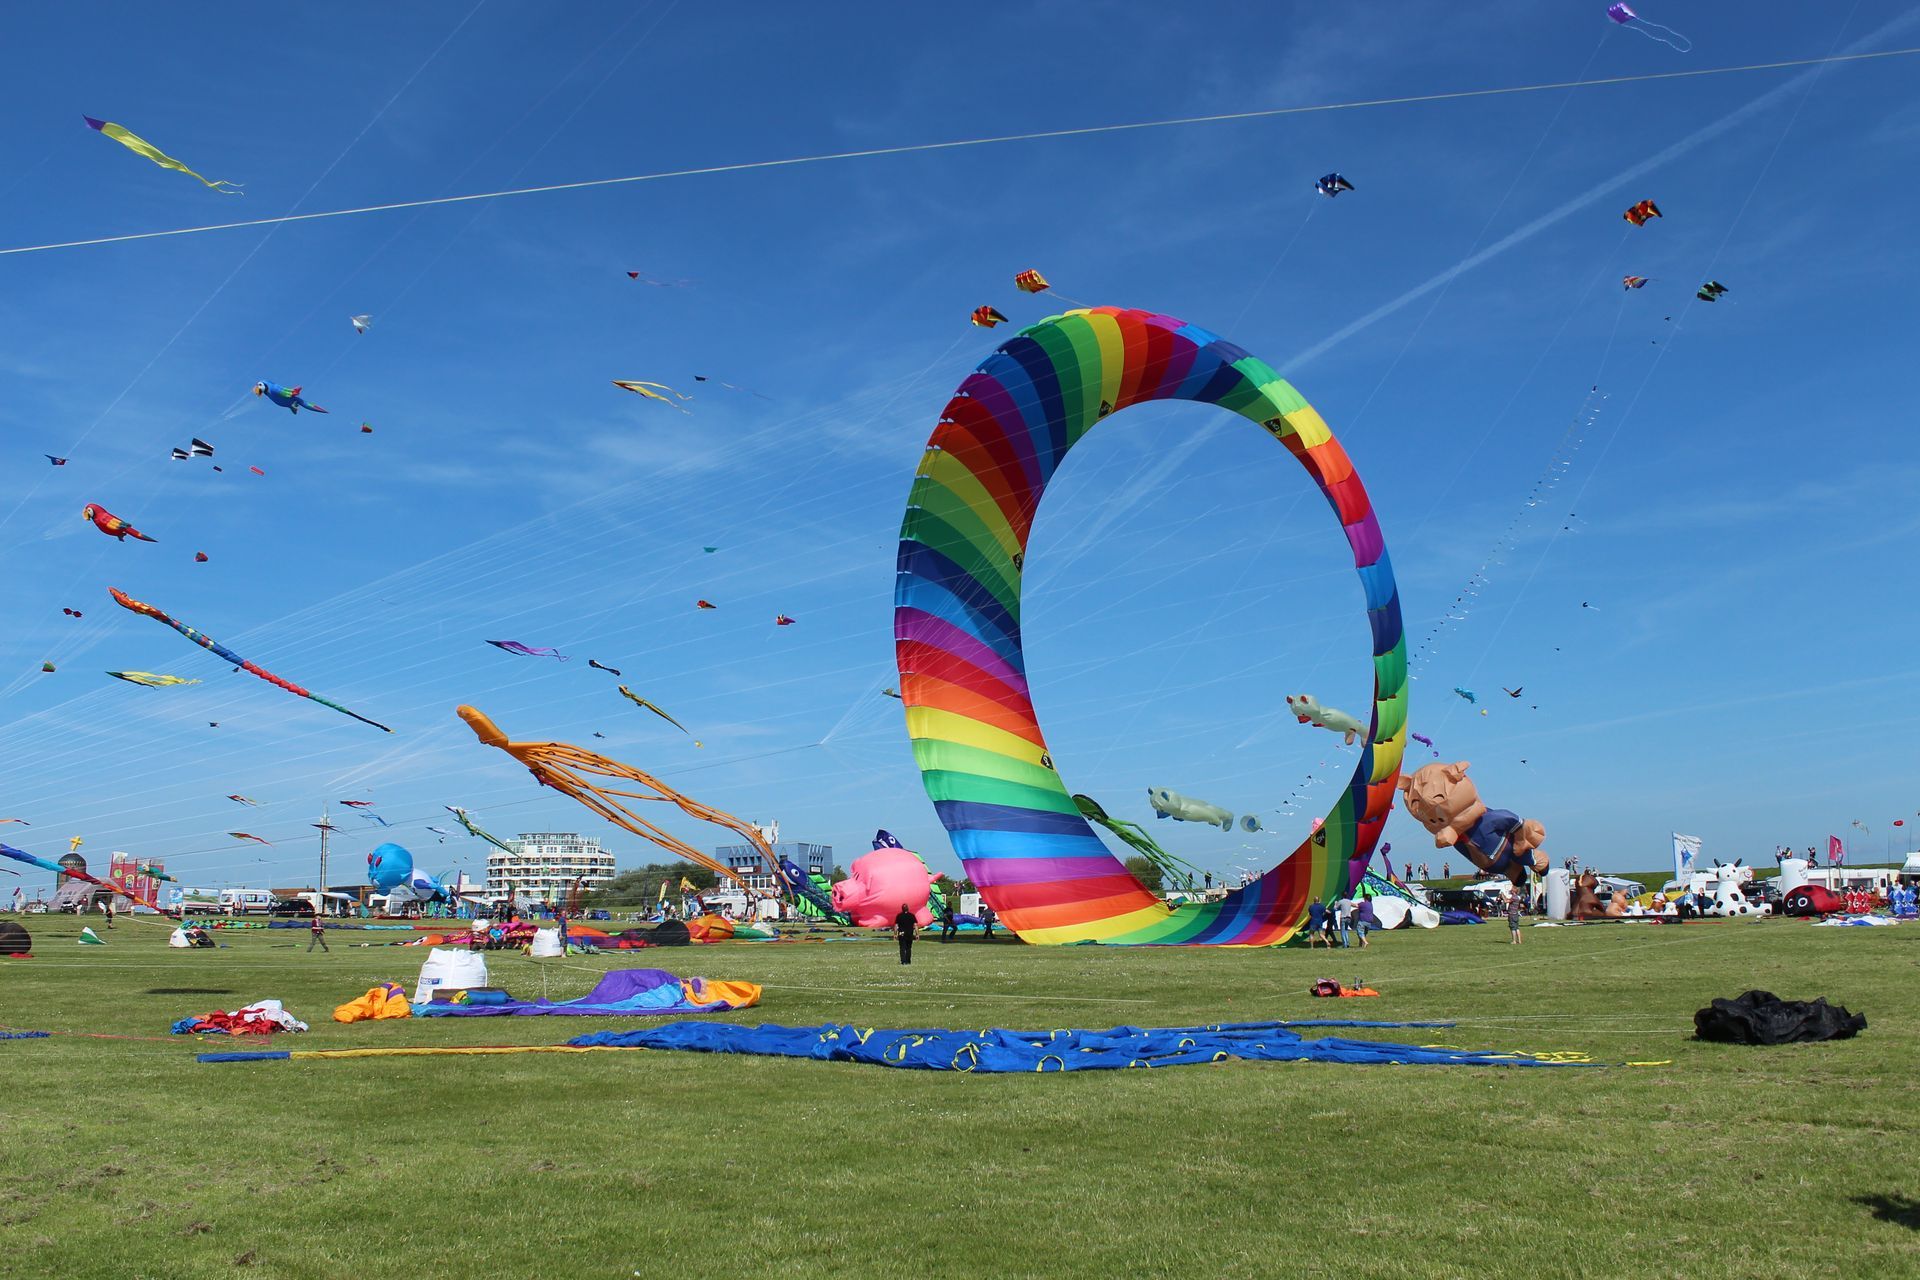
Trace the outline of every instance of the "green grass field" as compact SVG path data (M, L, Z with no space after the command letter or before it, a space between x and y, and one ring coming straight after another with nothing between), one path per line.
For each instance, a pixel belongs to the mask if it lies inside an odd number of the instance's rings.
M546 1043L630 1020L518 1019L333 1024L330 1009L382 979L414 980L422 950L349 945L378 934L333 933L333 954L306 956L303 933L245 932L219 952L166 951L164 927L122 920L103 949L77 946L78 920L30 916L36 958L0 962L0 1024L67 1034L0 1042L7 1088L0 1182L0 1275L374 1277L792 1275L969 1277L1260 1276L1920 1276L1920 1022L1912 1010L1920 927L1837 931L1782 921L1530 929L1517 949L1498 925L1379 935L1368 952L1114 950L923 942L906 970L885 942L713 946L549 962L494 957L494 980L522 996L583 994L604 968L647 965L766 984L764 1004L741 1021L912 1026L1096 1027L1337 1016L1458 1020L1452 1031L1372 1034L1473 1048L1583 1051L1615 1068L1552 1070L1232 1063L1154 1071L982 1076L658 1052L196 1064L206 1045L166 1035L175 1017L277 996L315 1029L273 1047ZM1693 1009L1749 987L1834 999L1868 1015L1870 1029L1851 1042L1766 1049L1692 1042ZM1328 1006L1304 991L1321 974L1378 986L1384 999Z

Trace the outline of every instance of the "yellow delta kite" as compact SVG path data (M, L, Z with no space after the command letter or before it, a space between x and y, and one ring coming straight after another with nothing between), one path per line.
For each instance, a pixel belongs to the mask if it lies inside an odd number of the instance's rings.
M186 174L200 181L211 189L224 194L243 194L236 184L222 180L209 180L120 125L83 115L83 119L89 127L120 143L128 149L162 167Z
M611 380L615 386L653 400L668 404L683 413L691 415L689 411L674 402L675 398L681 401L689 400L693 397L678 392L669 386L655 382L627 380Z
M197 684L201 680L139 671L109 671L105 673L122 680L152 688Z

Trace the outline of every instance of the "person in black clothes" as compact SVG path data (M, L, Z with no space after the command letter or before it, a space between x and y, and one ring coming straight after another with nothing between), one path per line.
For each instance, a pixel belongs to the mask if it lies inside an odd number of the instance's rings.
M943 903L940 915L941 931L940 940L944 943L957 935L958 928L952 904L950 900Z
M989 942L993 940L993 928L997 918L996 914L991 907L983 903L979 913L983 928L982 940Z
M917 928L917 920L912 910L907 904L903 904L900 912L894 919L894 933L899 945L900 964L911 965L911 951Z

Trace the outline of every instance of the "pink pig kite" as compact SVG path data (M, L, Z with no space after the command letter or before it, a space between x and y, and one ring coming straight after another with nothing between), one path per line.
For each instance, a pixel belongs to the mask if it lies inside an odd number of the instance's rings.
M891 834L881 830L875 837L873 851L853 861L848 879L832 884L832 906L850 918L857 927L889 929L904 903L912 911L920 928L930 927L934 917L929 907L930 885L942 877L929 871L918 855L903 848Z

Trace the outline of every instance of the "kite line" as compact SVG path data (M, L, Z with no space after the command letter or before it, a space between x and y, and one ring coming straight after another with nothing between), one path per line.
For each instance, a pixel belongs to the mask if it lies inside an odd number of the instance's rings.
M1739 65L1336 102L1038 131L741 162L363 206L0 249L1 256L138 241L514 197L831 162L1207 124L1226 123L1349 110L1526 94L1556 90L1684 79L1875 60L1920 54L1920 46Z

